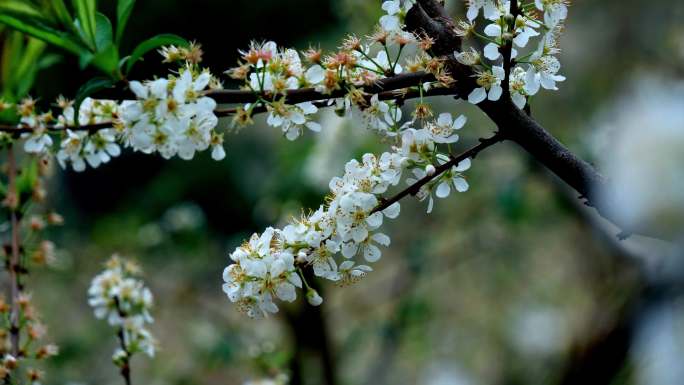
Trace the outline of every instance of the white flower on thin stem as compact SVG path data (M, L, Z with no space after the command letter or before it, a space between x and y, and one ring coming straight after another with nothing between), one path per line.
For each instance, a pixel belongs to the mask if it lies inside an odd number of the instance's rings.
M352 284L357 282L361 279L365 277L367 273L373 270L370 266L364 265L355 265L355 262L351 260L348 260L341 263L339 269L338 281L342 284Z
M398 153L404 157L415 161L419 161L426 157L429 157L432 153L434 149L434 142L431 133L426 129L417 130L412 128L409 128L403 131L401 145Z
M109 162L112 157L118 157L121 152L119 145L116 142L116 132L112 129L103 129L105 130L100 130L89 137L84 147L85 158L91 167L96 168L101 164Z
M377 245L381 245L387 247L390 245L390 237L382 233L375 233L369 237L363 242L359 246L361 253L366 261L372 263L377 262L381 257L382 253Z
M382 5L382 9L387 13L380 18L380 24L383 30L390 32L397 31L401 29L401 21L399 15L401 8L400 0L392 0L388 1L384 1Z
M529 60L531 64L528 69L525 81L526 85L525 90L528 95L534 95L539 91L540 87L550 90L557 90L556 82L563 82L566 78L558 73L561 67L559 60L555 57L543 53L547 51L546 44L547 39L543 39L538 50L531 56Z
M477 18L480 9L484 9L484 15L486 19L491 19L495 14L497 10L496 6L493 0L468 0L467 8L467 12L466 16L471 22Z
M444 173L438 186L435 193L438 198L445 198L450 195L452 186L459 192L463 192L467 191L469 187L468 183L461 173L467 170L471 167L471 162L469 158L461 161L458 165L454 166L448 171Z
M48 152L53 143L52 139L45 128L39 127L29 134L24 144L24 149L27 153L36 154L44 154Z
M428 183L421 187L416 195L417 200L421 201L428 200L427 213L429 214L432 212L434 204L434 200L432 196L433 185ZM428 176L426 170L419 168L415 168L411 170L415 177L410 177L405 180L408 185L414 185L422 179Z
M85 170L86 164L84 160L83 151L84 142L87 135L87 133L82 131L76 132L67 129L67 137L63 139L60 145L60 149L56 156L59 163L65 169L67 162L70 162L74 171L80 172Z
M302 134L302 127L306 127L312 131L316 132L320 132L321 128L320 124L316 122L308 121L307 115L315 114L319 109L311 102L305 102L294 105L289 105L279 102L269 106L270 112L266 122L273 127L280 127L288 140L295 140Z
M498 43L490 42L485 46L483 51L485 57L491 60L495 60L499 59L502 55L500 51L501 47L503 43ZM503 30L497 19L495 23L490 24L485 28L484 33L488 36L492 37L499 42L503 42L502 41ZM517 57L518 53L515 48L511 48L511 58L514 59Z
M537 9L544 12L544 18L546 26L551 29L555 27L567 18L568 9L567 8L567 0L535 0L535 5Z
M394 123L394 119L390 116L391 119L387 119L390 108L388 103L379 100L378 94L376 94L371 97L370 105L362 111L362 116L365 122L368 127L383 133L386 133L389 128Z
M454 132L461 129L467 121L467 119L463 114L454 120L450 113L440 113L436 122L432 122L427 125L427 128L432 137L432 140L436 143L444 144L457 142L459 139L459 135Z
M535 22L519 14L516 20L515 36L512 42L517 46L522 48L526 47L531 37L539 36L539 32L534 28L538 26Z
M502 66L493 66L491 72L487 70L476 75L477 77L476 82L480 87L474 89L468 96L468 101L473 104L477 104L486 99L493 101L498 101L503 92L501 84L505 77L505 73Z
M513 102L519 109L523 109L527 103L526 82L527 75L525 70L521 66L516 66L512 71L510 78L510 90L511 98Z

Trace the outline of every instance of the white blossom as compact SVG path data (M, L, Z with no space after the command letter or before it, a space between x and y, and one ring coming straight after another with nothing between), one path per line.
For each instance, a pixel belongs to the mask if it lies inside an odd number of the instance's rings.
M483 71L476 75L477 76L476 83L480 86L472 90L468 97L468 101L473 104L477 104L486 99L493 101L498 101L503 92L503 88L500 86L505 77L505 73L502 66L493 66L491 71Z
M107 268L93 279L88 291L88 303L93 309L97 319L106 319L110 325L119 328L122 332L124 345L128 354L141 352L151 357L155 354L157 342L145 326L153 322L150 310L153 304L153 298L151 292L137 276L140 271L136 264L122 259L114 255L106 264ZM122 352L119 348L114 354L115 363Z

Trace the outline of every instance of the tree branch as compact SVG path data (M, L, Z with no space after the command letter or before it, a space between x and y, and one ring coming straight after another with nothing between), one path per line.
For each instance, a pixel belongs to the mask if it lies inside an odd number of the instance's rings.
M13 148L10 146L7 153L8 161L8 191L6 203L10 213L11 239L11 253L9 257L8 269L10 278L9 298L10 302L10 332L11 352L14 357L18 359L20 352L20 312L19 301L20 289L19 285L20 255L20 236L19 231L20 221L17 212L18 201L19 197L16 187L17 170L16 161Z
M120 373L124 379L126 385L131 385L131 379L130 360L131 354L129 351L125 341L124 331L124 327L122 324L117 332L117 335L121 348L125 355L123 361L120 365ZM120 318L125 319L128 315L121 309L119 299L115 295L114 299L117 311Z
M659 237L664 235L652 233L651 229L631 228L613 215L614 209L598 197L598 191L606 186L606 179L591 165L577 156L567 148L537 122L516 107L512 102L509 94L505 94L498 102L484 101L477 105L483 112L489 116L506 138L516 143L567 184L578 192L585 203L596 208L600 215L609 220L626 232ZM453 22L445 18L443 7L435 0L418 0L418 2L409 12L406 19L408 30L415 32L424 32L438 41L433 47L433 55L449 57L446 63L452 75L457 81L455 87L460 97L465 99L475 86L472 69L457 62L452 53L461 48L461 39L453 29Z
M411 88L419 86L421 83L435 80L433 75L423 72L416 72L385 78L369 86L360 88L366 94L366 99L369 103L372 95L378 95L378 100L406 100L421 97L420 91ZM346 95L348 91L343 89L327 94L320 93L313 88L303 88L287 91L284 97L288 104L295 104L305 102L314 102L319 108L328 107L328 101ZM210 91L206 95L214 99L221 104L238 104L254 103L261 98L267 100L277 98L270 94L259 95L251 91L233 90ZM103 129L112 128L114 122L109 121L90 125L72 126L58 126L52 125L47 127L48 132L59 132L69 129L75 131L87 131L91 134ZM18 125L0 124L0 131L17 135L34 132L36 128L22 124ZM431 89L422 93L422 97L456 95L458 91L453 88L442 88ZM226 117L234 115L239 111L235 108L224 108L213 111L217 117ZM267 112L266 106L259 106L252 110L253 114Z

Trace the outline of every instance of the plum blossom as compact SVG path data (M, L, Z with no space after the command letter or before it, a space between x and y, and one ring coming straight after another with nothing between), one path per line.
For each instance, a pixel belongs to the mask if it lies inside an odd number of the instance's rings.
M498 101L503 92L503 88L500 86L505 77L505 73L502 66L493 66L491 71L487 70L477 74L476 82L480 87L473 89L468 97L468 101L473 104L477 104L486 99L493 101Z
M153 297L151 292L138 277L140 273L140 269L137 264L114 255L106 264L106 270L94 277L88 290L88 303L94 310L95 317L99 319L106 319L110 325L119 329L123 339L123 347L115 350L113 357L115 362L120 364L122 358L141 352L152 358L155 354L157 342L146 327L154 321L149 311L153 304Z
M466 180L461 173L468 170L471 166L471 162L470 159L465 159L455 166L454 166L448 171L444 173L438 186L434 194L439 198L444 198L449 197L452 187L459 192L464 192L468 190L469 186ZM445 162L445 159L441 160Z
M428 124L427 128L434 142L444 144L457 142L459 138L455 131L459 130L467 123L467 119L463 114L454 120L450 113L441 113L436 121Z
M121 106L121 129L125 145L147 154L157 152L167 159L177 155L184 160L192 159L196 152L206 150L211 146L216 153L214 158L221 159L221 151L216 149L217 144L215 130L219 120L214 113L216 102L211 98L203 96L203 92L211 82L213 76L207 71L198 72L189 68L182 68L179 75L145 82L132 81L128 84L138 100L123 102Z
M274 102L269 107L269 114L266 122L273 127L280 127L288 140L296 140L302 133L302 128L305 127L314 132L320 132L321 128L319 123L308 120L307 115L311 115L316 113L318 109L312 102L305 102L294 105L288 105L282 102Z
M476 19L479 13L480 9L483 9L485 18L491 20L494 16L497 10L496 6L493 0L468 0L467 7L467 13L466 15L469 21L473 22L472 21Z
M403 7L400 0L390 0L388 1L384 1L381 8L387 13L380 18L380 24L383 30L389 32L396 32L401 30L404 15L411 9L414 4L414 0L405 0Z

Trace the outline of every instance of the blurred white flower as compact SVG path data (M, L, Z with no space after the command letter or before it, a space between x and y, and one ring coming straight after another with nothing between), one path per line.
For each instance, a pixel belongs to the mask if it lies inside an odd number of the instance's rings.
M684 161L684 83L666 79L642 77L632 85L632 90L618 100L599 120L598 132L603 138L603 145L598 145L596 151L602 169L609 178L609 185L602 193L604 206L612 208L613 212L621 222L628 225L627 230L646 229L679 238L684 234L684 180L681 167Z

